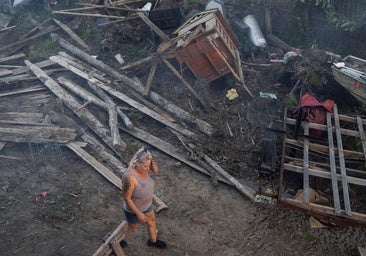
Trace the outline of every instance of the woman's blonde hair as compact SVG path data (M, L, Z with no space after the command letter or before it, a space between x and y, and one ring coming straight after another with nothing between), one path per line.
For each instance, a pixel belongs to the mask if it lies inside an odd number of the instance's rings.
M133 166L136 162L143 163L147 160L150 159L152 159L152 155L151 152L144 147L142 147L134 154L129 164L129 166Z

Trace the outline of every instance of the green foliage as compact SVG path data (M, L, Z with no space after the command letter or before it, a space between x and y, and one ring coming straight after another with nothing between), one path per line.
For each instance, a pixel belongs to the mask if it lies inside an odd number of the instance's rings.
M48 18L50 18L50 13L46 10L45 10L43 5L41 4L31 4L21 8L17 8L15 13L13 16L13 22L16 27L23 30L29 30L36 26L33 24L32 20L36 21L41 23L42 22Z
M48 38L36 44L31 45L29 48L28 56L31 61L38 61L46 59L48 59L48 57L53 55L60 51L61 49L56 40L51 38Z
M318 240L317 239L318 237L316 235L309 231L305 231L302 235L302 237L306 240L311 242L312 241Z
M136 111L131 111L128 116L129 116L130 120L133 121L137 121L142 119L142 114L141 116L140 112Z
M138 144L132 143L131 143L127 144L127 146L126 151L129 152L131 153L129 154L133 154L137 152L140 147Z
M346 31L351 32L355 31L366 24L366 13L362 12L358 15L351 11L351 15L345 15L342 11L342 1L317 0L297 0L302 3L315 6L322 8L325 12L330 23L334 24L336 28ZM336 7L338 2L338 8Z
M92 40L97 38L97 34L98 32L93 26L89 26L88 21L86 18L82 18L81 23L78 30L78 35L85 41L92 41Z
M144 43L136 44L122 44L120 49L119 51L120 53L123 57L126 62L133 62L140 59L144 58L150 55L151 53L151 51L149 47L143 42Z
M287 96L284 101L285 101L285 104L290 107L296 107L298 104L297 100L295 96L296 95L291 94Z
M315 72L311 73L310 73L307 78L308 79L308 83L312 85L319 86L323 85L322 84L321 78L319 74Z

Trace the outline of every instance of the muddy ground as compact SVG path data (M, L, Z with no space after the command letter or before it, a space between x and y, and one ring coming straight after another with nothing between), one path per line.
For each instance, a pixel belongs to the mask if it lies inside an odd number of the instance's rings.
M276 205L254 204L234 188L223 183L214 186L210 177L201 174L156 149L148 145L161 169L155 177L156 194L170 207L157 214L158 236L169 244L166 250L152 249L146 246L147 234L143 226L127 239L129 246L124 249L126 255L136 256L155 255L200 256L279 255L320 255L324 256L357 255L357 246L366 247L366 229L356 227L311 229L308 216ZM0 165L0 250L2 255L92 255L104 240L124 219L122 208L123 201L119 190L67 148L56 144L39 145L26 143L18 144L9 143L1 152ZM263 91L277 94L277 100L257 97L251 99L242 87L236 87L240 97L230 102L225 96L228 89L236 85L225 78L209 86L194 85L198 92L215 106L207 111L200 110L193 99L171 72L160 65L152 88L191 113L215 126L219 132L212 138L199 141L206 153L240 181L254 189L258 189L258 161L261 152L264 128L282 119L284 102L290 87L282 82L280 75L283 71L281 65L273 66L269 69L248 67L244 72L247 84L255 96ZM139 115L133 120L137 126L181 148L179 141L166 129L147 117ZM3 97L0 111L9 112L17 105L19 111L30 111L26 106L30 97ZM122 162L127 163L135 150L144 143L123 133L122 138L129 144L128 150L121 156ZM268 52L257 54L257 62L261 55L266 56ZM113 57L113 46L107 52ZM100 48L96 48L101 55L106 53ZM128 75L147 74L141 71ZM231 127L231 135L227 128L228 123ZM137 112L129 111L130 117ZM54 97L50 96L50 101L54 101Z
M224 184L214 187L209 178L198 173L155 150L153 154L160 167L160 173L155 176L156 186L156 193L170 208L157 214L159 237L168 243L168 248L162 251L145 246L147 238L146 229L142 227L127 239L129 246L124 249L126 255L238 255L356 255L356 248L366 244L365 230L361 228L339 228L311 229L307 216L276 205L253 204L233 188ZM112 232L124 218L121 208L123 202L119 191L102 176L66 148L54 145L41 146L18 144L7 148L2 153L19 159L2 159L0 163L1 169L1 192L0 248L3 255L91 255L99 246L106 235ZM40 194L47 191L45 198ZM35 200L40 195L39 203Z

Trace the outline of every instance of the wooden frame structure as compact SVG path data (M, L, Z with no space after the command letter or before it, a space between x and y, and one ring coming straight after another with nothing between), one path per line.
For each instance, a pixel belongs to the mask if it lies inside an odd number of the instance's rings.
M125 256L125 255L122 248L121 249L120 243L124 237L124 233L128 230L128 226L126 221L122 221L118 227L116 229L104 242L97 250L93 255L94 256L107 256L112 254L116 256Z
M362 199L351 191L364 191L366 186L366 140L363 126L366 125L366 120L358 116L352 117L338 114L337 105L334 104L333 115L327 112L326 119L326 124L317 124L304 121L301 124L303 133L300 139L296 140L285 136L283 142L278 200L279 205L298 210L317 218L326 224L344 226L361 226L366 227L366 213L358 213L356 209L352 209L354 203ZM302 187L302 191L303 195L302 199L295 199L287 193L294 179L295 172L298 176L295 178L302 180L302 184L296 184L295 187ZM313 188L328 196L328 202L320 202L309 200L309 191ZM309 129L314 129L321 130L326 138L316 139L309 137ZM285 126L288 128L296 124L296 120L291 118L286 117L288 113L285 113ZM327 187L331 194L325 192Z

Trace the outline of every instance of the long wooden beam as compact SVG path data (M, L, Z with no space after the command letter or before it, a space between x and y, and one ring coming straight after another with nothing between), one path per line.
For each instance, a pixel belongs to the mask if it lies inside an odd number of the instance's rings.
M117 153L122 150L123 151L122 145L114 145L108 129L90 112L86 109L71 95L55 81L50 77L42 70L38 67L30 62L31 61L26 60L25 62L27 66L29 66L32 71L38 78L41 81L59 98L62 99L63 103L68 107L82 120L96 133L100 136L103 141L108 145Z

